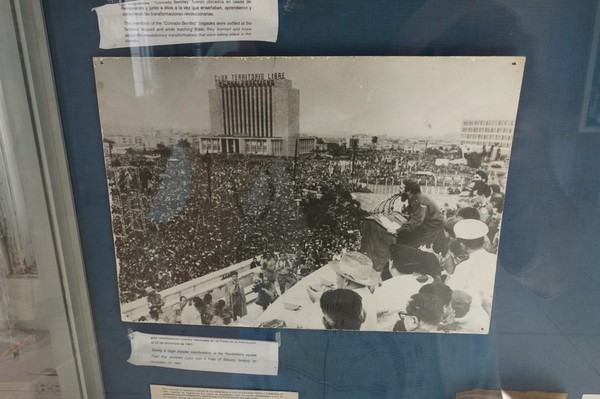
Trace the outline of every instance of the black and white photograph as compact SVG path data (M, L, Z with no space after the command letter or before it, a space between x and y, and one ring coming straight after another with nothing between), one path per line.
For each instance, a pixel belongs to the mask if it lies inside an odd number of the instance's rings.
M521 57L307 57L221 58L94 58L94 65L113 233L122 321L215 326L484 334L489 333L505 190L525 59Z

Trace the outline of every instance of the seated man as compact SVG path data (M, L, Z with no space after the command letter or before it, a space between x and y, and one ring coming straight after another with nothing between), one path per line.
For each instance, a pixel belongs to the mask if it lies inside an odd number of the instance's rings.
M324 292L320 299L320 304L323 315L323 324L326 329L359 330L365 319L365 313L362 304L362 300L361 296L352 290L344 289L337 289Z
M262 307L263 311L266 310L269 305L274 302L278 295L273 283L266 278L261 272L258 277L254 280L255 283L251 291L258 293L258 296L255 302L258 305Z
M475 307L471 308L472 299L470 295L462 291L457 290L452 292L451 306L454 314L454 322L441 323L440 330L450 332L479 333L483 333L487 331L489 327L489 315L480 307Z
M168 319L164 317L161 317L158 310L154 309L153 309L149 311L149 314L150 318L148 319L150 322L157 323L169 323Z
M443 306L440 300L434 295L426 293L418 293L411 297L405 311L399 314L400 319L394 327L393 331L398 332L437 332L443 316Z
M423 245L430 246L444 239L443 228L445 222L445 218L435 203L429 198L421 193L421 189L418 183L412 180L404 180L404 191L401 198L403 201L408 199L408 205L405 210L408 214L408 220L396 232L396 242L398 243L417 248Z
M380 284L380 278L378 273L373 268L372 260L367 256L359 252L353 251L343 253L339 260L330 261L329 265L337 274L336 285L338 289L345 289L350 290L358 294L361 298L362 302L362 306L365 312L365 321L361 326L361 330L373 331L377 331L377 304L371 289ZM312 329L323 329L322 313L318 306L320 299L325 292L331 290L329 286L322 285L319 287L309 287L306 292L313 303L313 307L309 312L302 327Z
M340 260L330 262L330 266L337 274L336 288L343 288L351 290L355 292L361 296L363 308L365 312L365 320L360 330L377 331L377 306L375 298L371 290L380 283L380 276L374 269L371 259L367 256L359 252L351 251L343 254Z
M225 301L221 299L215 304L215 315L217 316L223 321L223 325L229 325L231 322L233 318L233 313L232 309L228 306L227 305Z
M462 291L452 291L449 287L444 284L427 284L420 289L418 293L427 293L436 296L443 306L443 314L441 322L437 330L448 332L461 332L480 333L488 330L489 318L482 308L475 307L471 309L471 303L472 299L470 295Z
M390 247L390 259L389 266L384 268L381 272L381 277L384 282L394 276L402 274L428 275L434 278L439 278L441 273L440 263L436 255L430 252L422 251L416 248L407 246L402 244L392 244Z
M391 258L388 266L382 271L381 275L384 282L374 293L377 304L377 317L380 330L391 331L398 318L398 312L405 310L410 297L414 294L418 293L422 286L435 280L434 276L440 277L439 262L434 254L424 252L414 248L399 244L392 244L390 248Z
M422 286L418 293L425 293L433 295L439 300L442 305L443 313L442 319L440 325L440 330L444 326L449 324L454 323L455 317L455 312L452 306L453 291L446 285L442 283L433 283Z

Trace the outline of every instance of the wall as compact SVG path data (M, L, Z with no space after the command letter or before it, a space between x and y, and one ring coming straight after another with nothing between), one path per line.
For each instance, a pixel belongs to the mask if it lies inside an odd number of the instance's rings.
M228 276L232 271L237 271L239 280L242 287L249 287L254 283L253 278L255 274L259 272L257 269L250 269L250 264L252 260L247 260L239 263L190 281L164 290L159 292L165 301L165 308L170 307L178 303L181 296L191 297L198 296L202 298L204 294L210 292L215 302L224 297L226 290L226 285L232 280ZM135 321L144 316L148 317L148 309L147 300L145 297L128 303L122 304L121 311L123 320Z

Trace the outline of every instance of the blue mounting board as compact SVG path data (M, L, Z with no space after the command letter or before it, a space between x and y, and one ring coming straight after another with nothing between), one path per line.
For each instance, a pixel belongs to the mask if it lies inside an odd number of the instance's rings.
M511 0L384 0L371 2L352 0L296 0L297 6L288 12L280 0L280 29L277 43L246 42L214 43L100 51L96 15L90 11L104 2L87 0L45 0L44 8L85 261L106 391L109 398L149 397L149 384L300 391L300 398L411 398L452 398L455 392L477 387L568 392L571 399L587 392L600 392L600 274L598 261L600 254L600 134L579 131L596 19L597 1L568 2L557 0L530 2ZM527 59L513 147L491 333L487 336L330 332L282 330L279 377L267 377L194 372L132 366L126 362L130 346L125 333L129 325L120 321L108 200L92 62L93 56L204 56L208 55L285 56L364 55L446 56L525 55ZM135 325L142 332L274 340L275 330L153 325Z

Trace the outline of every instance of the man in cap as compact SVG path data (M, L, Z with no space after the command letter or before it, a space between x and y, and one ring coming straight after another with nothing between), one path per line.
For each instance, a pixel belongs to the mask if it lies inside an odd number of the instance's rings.
M436 243L444 238L443 233L443 228L445 221L445 217L434 202L428 197L421 193L421 189L418 183L412 180L403 180L404 189L401 200L408 200L408 205L406 209L408 213L408 220L396 232L396 242L402 244L417 248L423 245L429 246Z
M462 262L457 265L453 275L448 279L447 284L454 291L459 290L464 291L472 297L472 303L471 307L482 307L489 315L491 312L491 305L492 301L497 259L495 255L491 254L484 249L484 237L488 232L488 228L486 224L478 220L468 219L459 221L454 227L454 232L457 239L468 255L468 259Z

